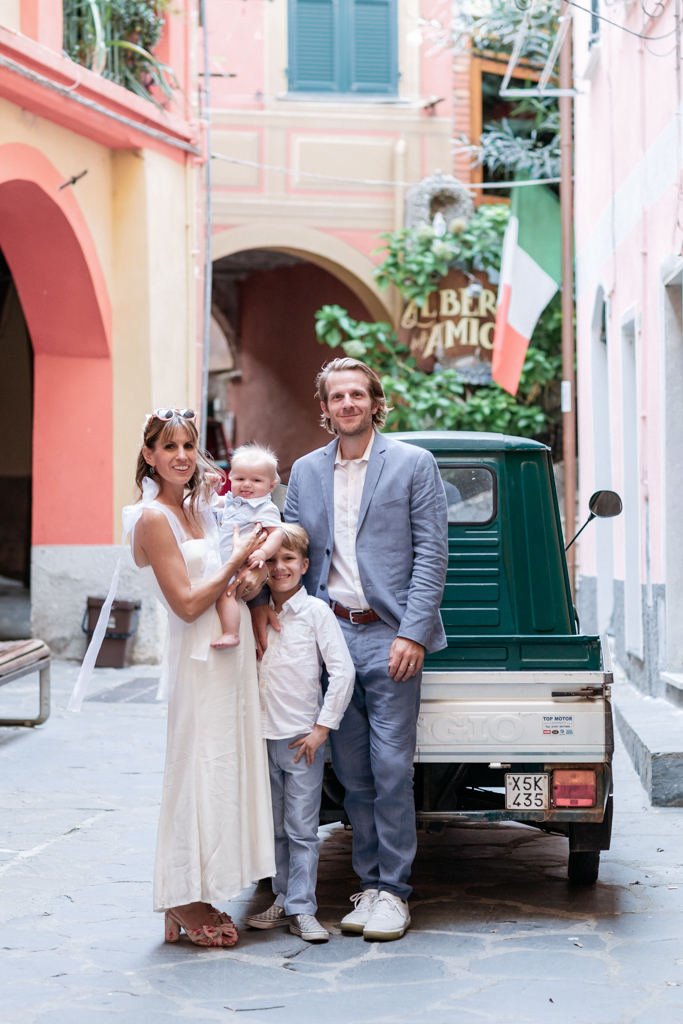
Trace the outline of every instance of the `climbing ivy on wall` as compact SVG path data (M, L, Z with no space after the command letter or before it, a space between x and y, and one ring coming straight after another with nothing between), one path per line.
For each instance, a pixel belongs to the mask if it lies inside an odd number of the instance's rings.
M479 270L496 272L500 265L503 238L509 217L509 209L505 204L481 205L471 219L456 218L446 225L443 235L437 234L431 225L425 224L413 229L407 228L391 233L383 234L385 258L374 274L381 289L393 283L405 298L414 301L419 307L426 302L429 295L438 289L441 279L452 265L466 271Z
M451 368L428 374L419 369L407 346L400 343L391 325L385 322L371 323L354 320L342 306L326 305L316 312L316 335L319 342L334 348L341 346L345 355L362 360L374 368L380 377L391 409L385 429L389 431L428 429L490 431L552 440L555 384L561 367L561 357L551 351L557 347L555 320L559 311L551 305L546 312L542 347L531 349L522 376L517 396L513 397L494 383L478 386L468 384Z
M327 305L315 312L317 341L333 348L341 346L346 355L364 360L380 375L391 409L385 429L391 431L429 429L491 431L538 438L556 448L557 431L561 418L559 411L559 380L561 369L561 314L558 296L544 311L529 347L517 395L512 397L495 383L476 385L467 383L454 369L437 369L431 374L418 368L416 359L387 322L369 323L353 319L343 307ZM383 235L385 258L375 272L380 287L396 286L404 298L423 305L452 265L467 271L484 270L495 277L500 267L503 237L509 214L507 205L481 205L470 221L453 222L441 237L428 225Z

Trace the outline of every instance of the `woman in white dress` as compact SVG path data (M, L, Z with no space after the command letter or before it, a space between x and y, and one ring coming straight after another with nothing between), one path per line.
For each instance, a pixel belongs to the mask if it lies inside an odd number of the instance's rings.
M166 941L177 941L181 927L197 945L229 946L237 942L237 932L230 918L211 904L231 899L254 880L275 874L266 748L262 739L255 653L249 613L242 602L241 645L218 652L209 645L221 632L214 603L251 552L265 539L259 530L242 540L236 535L231 559L221 567L216 523L203 495L202 480L207 469L215 468L198 452L198 436L192 411L166 409L148 418L135 479L142 493L142 501L126 510L132 534L131 543L134 559L169 612L169 636L160 690L169 700L167 748L154 877L154 909L166 913Z

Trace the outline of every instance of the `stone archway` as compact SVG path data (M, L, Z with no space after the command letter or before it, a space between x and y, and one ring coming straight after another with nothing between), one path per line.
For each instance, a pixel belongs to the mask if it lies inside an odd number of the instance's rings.
M92 236L71 188L60 188L65 178L38 149L22 144L0 145L0 246L11 272L31 340L34 360L32 545L111 544L113 539L111 312L107 290Z
M222 419L228 443L236 446L252 439L271 446L279 453L281 478L286 482L293 461L310 450L325 444L330 438L320 425L320 408L314 397L314 381L324 363L344 352L319 343L315 330L315 312L325 305L342 306L355 320L373 320L372 312L353 289L318 260L309 259L308 253L279 247L240 250L213 261L213 314L223 325L232 357L232 368L223 374L210 375L210 391L215 419Z
M392 291L380 292L373 276L375 263L354 247L330 234L291 222L277 223L246 225L219 232L212 238L212 256L214 261L246 250L261 249L275 250L300 258L316 265L334 276L355 294L375 320L395 321Z

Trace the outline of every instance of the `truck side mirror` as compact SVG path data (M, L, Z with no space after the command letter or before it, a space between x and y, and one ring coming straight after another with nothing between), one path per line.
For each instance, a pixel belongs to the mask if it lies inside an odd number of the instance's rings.
M592 517L608 518L616 516L622 512L623 506L620 496L616 492L609 490L601 490L594 493L589 500L589 509Z
M565 548L565 552L568 550L588 524L596 517L603 518L608 518L616 516L620 514L623 508L622 500L616 492L609 490L601 490L594 493L589 500L589 506L590 514L586 521Z

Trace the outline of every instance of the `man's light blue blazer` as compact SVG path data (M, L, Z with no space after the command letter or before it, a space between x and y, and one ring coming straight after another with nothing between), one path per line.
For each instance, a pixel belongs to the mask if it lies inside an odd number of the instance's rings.
M445 648L447 644L439 609L445 583L448 560L447 501L434 456L424 449L376 432L366 474L358 521L356 555L363 592L372 609L401 636L416 641L431 652ZM336 438L330 444L297 460L292 467L284 513L286 521L300 524L308 532L310 540L310 565L303 582L309 594L328 601L327 589L334 535L334 468L338 442Z

